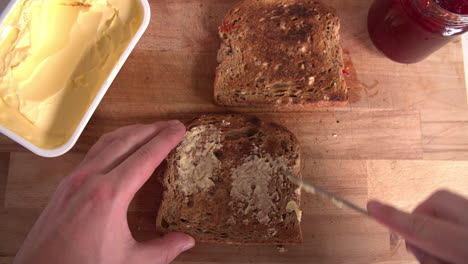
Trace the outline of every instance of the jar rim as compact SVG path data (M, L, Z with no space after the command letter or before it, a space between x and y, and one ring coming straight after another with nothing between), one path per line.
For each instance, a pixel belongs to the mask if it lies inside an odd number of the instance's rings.
M468 20L468 14L462 14L456 13L444 8L438 4L435 0L427 0L433 3L439 11L451 13L449 14L453 15L463 18L467 18Z
M453 36L464 33L468 27L468 15L464 15L456 13L451 12L446 9L442 7L434 0L398 0L402 3L408 3L412 8L408 9L407 12L416 12L411 14L409 13L407 14L411 17L415 15L423 19L419 22L423 27L427 27L427 23L434 25L440 28L442 35L447 36Z

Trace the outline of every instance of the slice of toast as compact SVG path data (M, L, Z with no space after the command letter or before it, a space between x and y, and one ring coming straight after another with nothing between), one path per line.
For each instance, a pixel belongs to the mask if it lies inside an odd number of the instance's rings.
M291 173L300 179L300 154L298 141L293 134L280 125L264 122L256 117L241 115L204 115L188 124L185 139L168 157L168 168L163 178L164 191L163 200L158 213L156 223L158 234L176 231L191 234L198 242L212 242L234 244L296 244L302 242L302 236L300 224L301 213L299 209L300 193L295 185L288 180L284 173Z
M231 106L271 106L278 107L290 105L313 106L324 106L343 105L347 104L348 94L344 79L342 51L339 41L340 21L333 8L327 6L317 1L307 0L243 0L228 12L219 28L219 32L222 42L218 55L219 66L217 68L214 92L215 102L220 105Z

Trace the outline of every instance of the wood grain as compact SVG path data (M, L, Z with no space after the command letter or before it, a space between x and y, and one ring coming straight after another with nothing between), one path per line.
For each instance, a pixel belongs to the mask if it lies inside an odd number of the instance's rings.
M12 257L0 257L0 264L8 264L12 263L14 258Z
M449 162L445 161L394 161L383 160L381 161L368 161L368 187L370 199L380 199L393 204L406 210L411 210L423 200L427 198L435 189L446 189L454 191L468 198L468 162L453 161Z
M44 208L48 202L50 197L63 177L70 173L75 166L77 166L83 157L83 154L70 153L55 159L48 159L39 157L29 153L12 153L10 159L9 173L5 198L5 208Z
M456 40L434 54L425 61L414 65L397 64L385 58L373 47L366 30L366 15L372 0L331 0L326 2L336 8L342 21L341 40L352 75L347 81L350 87L351 103L347 107L271 109L265 108L225 108L214 105L212 95L217 50L219 46L217 28L224 14L238 0L150 0L152 15L150 26L114 82L73 150L61 158L45 159L37 157L5 137L0 137L0 263L10 263L27 233L59 183L80 161L87 150L104 134L122 126L159 120L179 119L186 121L202 113L242 112L256 115L283 124L296 134L302 146L302 171L305 178L362 206L370 199L380 199L409 211L436 189L447 188L468 196L468 108L462 55L461 42ZM287 247L287 252L281 254L275 246L234 246L202 244L178 258L175 263L370 263L378 264L417 263L406 252L402 240L368 219L348 210L336 208L333 204L313 195L304 194L302 207L304 214L303 226L305 236L304 245ZM142 241L155 238L154 222L162 191L158 181L159 169L135 196L129 208L128 217L130 229L137 240Z
M26 151L25 149L18 144L13 141L7 137L3 135L0 134L0 150L1 152L20 151Z
M0 211L0 232L2 235L0 246L0 256L14 256L29 232L40 213L41 209L4 209Z
M190 1L163 1L153 4L153 19L147 32L136 49L132 54L101 104L75 150L86 151L101 134L122 125L170 118L174 116L183 118L188 113L222 112L224 111L261 112L269 109L228 109L215 106L212 99L212 87L216 62L216 54L219 43L216 30L223 13L236 1L192 0ZM358 97L347 107L322 109L298 109L302 112L311 112L318 117L324 111L349 113L355 111L419 111L422 117L438 115L439 111L467 113L466 92L464 84L461 42L455 41L439 51L423 62L412 65L398 64L382 57L372 45L367 35L365 24L365 16L371 0L337 2L336 0L329 3L336 6L343 21L342 43L354 65L356 82L350 82L351 93ZM434 149L431 145L426 146L426 159L467 159L466 155L460 155L460 152L468 152L468 146L454 147L450 144L443 144L436 147L440 155L433 155ZM20 151L22 148L0 137L0 151ZM438 135L439 130L424 125L419 128L420 133L427 135L428 139ZM287 110L281 111L292 112L302 120L308 120L308 116L301 117L297 109ZM391 158L384 150L380 149L385 158ZM413 158L421 154L416 150ZM375 148L373 144L369 144L369 148ZM446 138L452 135L442 134Z
M393 159L403 158L408 159L417 159L423 157L422 142L418 111L411 110L405 111L374 111L324 112L306 113L302 112L280 113L269 111L260 112L256 111L248 111L249 114L254 114L266 120L271 120L286 126L298 136L303 146L304 155L316 158L330 158L361 159L370 158ZM123 126L135 123L147 123L162 119L174 119L189 120L202 113L186 113L179 111L164 113L160 111L155 111L152 118L136 115L132 117L126 116L103 119L99 116L95 116L77 144L76 149L85 151L98 139L99 131L107 132ZM381 148L375 148L377 144Z
M8 176L9 165L10 157L10 153L0 153L0 210L4 208L4 204L6 189L7 180Z

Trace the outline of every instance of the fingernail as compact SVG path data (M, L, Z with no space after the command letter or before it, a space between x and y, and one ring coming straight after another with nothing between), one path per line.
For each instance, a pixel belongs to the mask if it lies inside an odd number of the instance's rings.
M182 124L179 120L170 120L172 121L168 121L168 123L169 127L174 128L179 128L183 125Z
M182 247L182 251L186 251L194 247L195 245L195 240L191 237L190 237L186 244L185 243Z

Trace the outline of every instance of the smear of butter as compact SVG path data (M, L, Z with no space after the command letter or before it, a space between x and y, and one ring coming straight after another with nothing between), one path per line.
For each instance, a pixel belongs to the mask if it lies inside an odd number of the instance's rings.
M39 147L49 149L61 146L70 138L87 109L141 24L143 15L141 5L135 0L25 0L18 3L0 27L0 124Z
M244 215L252 212L260 224L268 224L271 220L269 215L272 211L277 210L274 200L278 195L269 191L269 186L273 176L281 170L285 169L287 161L284 157L274 159L269 155L262 158L255 156L251 156L231 172L232 186L230 194L236 201L239 201L243 208L242 210ZM247 204L244 208L243 204Z
M295 212L297 218L299 222L301 222L302 216L302 212L299 208L296 202L294 201L289 201L287 205L286 206L286 211L289 212Z
M338 200L334 198L331 199L331 200L334 205L339 208L342 209L344 208L344 204L343 202Z
M186 195L190 195L214 186L214 182L211 179L215 170L220 167L221 163L215 155L215 151L216 151L222 148L221 139L221 131L213 125L208 125L206 126L200 126L190 129L186 134L184 139L176 150L180 158L177 162L176 167L178 175L176 183L179 189Z

